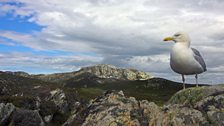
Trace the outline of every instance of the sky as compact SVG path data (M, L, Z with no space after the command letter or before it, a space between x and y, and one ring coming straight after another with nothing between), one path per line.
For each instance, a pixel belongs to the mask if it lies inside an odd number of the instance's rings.
M181 81L181 76L172 71L169 64L170 51L174 43L168 43L162 41L164 37L170 36L179 31L187 32L191 38L191 46L199 50L204 58L207 66L207 71L199 76L199 82L204 83L215 84L224 83L223 73L224 75L224 18L224 0L168 0L137 0L57 0L36 0L35 2L31 0L0 0L0 70L6 71L25 71L32 74L76 71L83 67L98 64L109 64L124 68L133 68L147 72L157 77L161 77L176 81ZM188 76L185 81L189 83L194 83L194 76Z

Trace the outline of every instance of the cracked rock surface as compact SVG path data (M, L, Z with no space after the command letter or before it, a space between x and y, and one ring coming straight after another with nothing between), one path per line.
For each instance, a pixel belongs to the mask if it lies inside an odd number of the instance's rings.
M95 99L91 101L89 105L84 109L72 115L64 124L64 126L80 125L85 126L97 126L101 125L112 126L121 126L125 125L130 126L212 126L220 126L224 125L224 88L219 86L212 86L208 87L190 88L182 90L175 94L165 106L159 106L152 102L145 100L138 101L133 97L125 97L122 91L118 92L107 92L102 96Z

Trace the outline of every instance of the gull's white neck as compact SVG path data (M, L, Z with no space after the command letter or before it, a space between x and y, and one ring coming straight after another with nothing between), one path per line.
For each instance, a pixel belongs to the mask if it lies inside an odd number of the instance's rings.
M184 41L186 42L177 42L176 41L175 46L179 46L183 47L190 48L190 42L188 41Z

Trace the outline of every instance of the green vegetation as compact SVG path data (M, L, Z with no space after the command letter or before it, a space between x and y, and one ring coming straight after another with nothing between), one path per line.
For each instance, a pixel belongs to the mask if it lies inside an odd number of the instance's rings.
M49 125L50 126L60 126L69 118L70 114L71 113L67 113L63 114L57 111L55 112L57 113L54 113L52 120Z
M173 95L169 101L169 103L174 104L183 104L187 105L194 106L196 102L197 102L204 98L203 97L207 96L204 93L204 88L206 87L192 87L194 88L189 88L185 90L182 90L174 95Z
M62 113L58 112L58 109L53 101L47 100L45 99L50 96L50 92L58 88L63 90L66 95L67 100L70 107L69 108L69 112L73 108L72 105L75 102L79 100L78 96L75 90L70 88L65 88L61 85L56 83L48 82L32 78L14 75L2 72L0 72L0 103L11 103L17 107L32 110L39 110L40 115L43 117L50 115L53 115L53 119L49 125L56 126L61 126L68 118L70 114L70 112L69 113Z
M53 115L55 112L56 114L57 108L53 101L43 101L42 103L41 101L40 107L40 111L39 112L42 117L50 115Z
M104 92L110 90L120 91L121 89L125 94L126 96L130 97L130 96L134 97L139 100L147 100L152 101L160 105L162 105L170 99L173 94L182 89L182 85L181 84L170 81L163 79L158 78L154 78L154 79L142 81L113 81L102 84L91 84L69 83L68 86L73 88L77 91L80 96L81 97L87 100L94 98L101 95ZM189 87L194 85L187 85Z
M80 96L80 98L90 101L89 100L96 98L98 96L103 95L101 94L105 91L101 89L96 87L97 88L78 88L76 89L78 93Z
M12 103L16 106L22 108L34 110L37 109L36 104L36 99L30 96L1 96L0 99L0 103Z

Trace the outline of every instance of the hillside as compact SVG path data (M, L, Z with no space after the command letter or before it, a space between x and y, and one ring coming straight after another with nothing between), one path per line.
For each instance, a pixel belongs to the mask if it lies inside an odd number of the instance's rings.
M85 106L87 102L78 97L78 95L74 89L64 88L60 85L56 83L47 82L37 79L18 76L9 72L0 72L0 126L4 126L9 123L7 119L6 121L4 117L8 114L3 112L8 112L13 105L13 112L16 106L19 112L13 116L22 116L19 118L28 118L29 114L32 114L29 116L36 115L39 119L39 116L43 117L47 117L47 116L51 118L51 124L60 124L64 122L68 116L71 110L73 110L77 107L77 104L81 104ZM34 112L39 109L39 113ZM6 108L5 104L9 105ZM7 109L8 110L4 110L4 108Z
M0 72L0 125L24 125L28 124L38 126L46 125L53 126L57 126L61 125L67 121L73 120L74 114L78 116L74 118L82 118L76 120L81 122L75 122L75 125L81 125L82 119L86 118L86 111L88 114L88 106L94 101L103 97L102 94L123 91L126 97L133 97L138 101L145 100L156 103L158 106L162 106L170 101L169 99L177 92L182 89L182 84L161 78L152 78L152 76L140 71L129 69L116 68L116 67L108 65L98 65L96 66L86 67L74 72L45 75L31 75L25 72L19 71L21 72ZM195 85L187 85L185 86L190 87ZM124 104L129 104L125 103L121 103Z
M27 90L32 93L39 92L35 94L42 94L42 92L50 92L50 87L54 89L58 88L63 89L71 89L75 91L79 96L81 98L87 101L100 95L104 92L114 90L116 91L123 90L127 96L133 96L140 100L146 99L154 102L160 105L167 101L173 94L182 89L182 84L171 81L161 78L154 78L150 75L144 72L132 69L126 69L120 68L110 65L99 64L101 65L90 66L82 68L78 71L64 73L60 73L43 75L44 74L38 75L31 75L25 72L20 71L18 72L5 72L4 76L13 77L5 81L7 82L6 86L15 88L16 90L14 93L12 90L10 95L16 95L20 96L22 92L25 95ZM16 86L12 86L14 83L21 83ZM19 80L12 82L11 84L10 80ZM187 85L185 86L190 87L195 85ZM21 88L26 86L26 89Z
M110 65L101 64L99 65L91 66L82 68L78 71L64 73L60 73L43 75L44 74L38 75L30 75L24 72L8 72L6 73L36 80L37 79L46 83L46 84L51 83L55 86L61 87L74 90L78 93L80 97L88 101L89 100L98 96L104 92L111 90L118 91L122 89L127 96L133 96L140 100L146 99L154 102L161 105L169 99L173 94L182 89L182 84L160 78L154 78L150 75L144 72L132 69L126 69L120 68ZM187 87L191 87L193 85L186 85Z
M65 87L71 88L75 88L81 95L81 97L88 98L86 99L94 98L100 94L101 94L106 91L110 90L118 91L123 90L126 95L129 96L133 96L137 99L141 100L146 99L157 103L160 105L169 100L170 97L178 91L182 89L182 84L180 83L175 82L160 78L154 78L147 80L128 81L120 80L122 81L115 80L117 81L108 81L102 84L103 83L89 83L92 81L88 80L75 82L70 80L65 82ZM185 86L190 87L195 86L193 85L188 84Z

